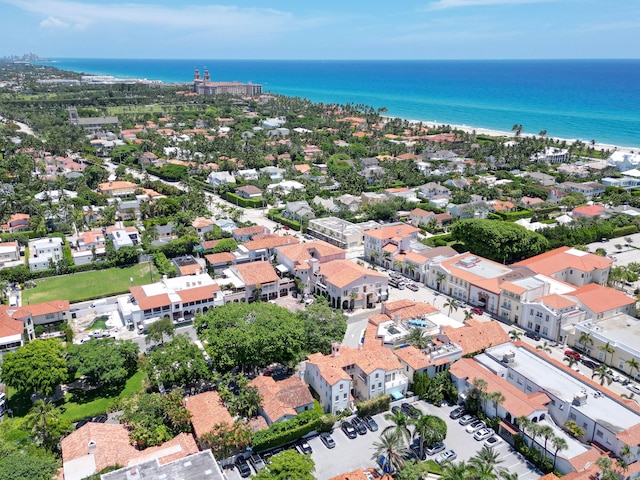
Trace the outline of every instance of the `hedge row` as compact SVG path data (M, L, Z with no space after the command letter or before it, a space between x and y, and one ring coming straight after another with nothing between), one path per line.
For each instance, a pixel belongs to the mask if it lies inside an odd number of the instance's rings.
M507 221L512 222L521 219L526 218L530 218L533 212L530 210L520 210L522 211L510 212L495 212L503 221Z
M382 395L368 400L363 401L356 404L358 417L361 417L373 415L383 412L388 411L390 408L391 397L388 395Z
M614 229L612 238L615 238L622 237L637 233L638 231L638 226L636 225L627 225L629 226L619 227Z
M247 199L240 196L234 193L226 192L223 196L226 200L241 207L248 208L259 208L263 206L263 202L262 199Z
M280 446L296 440L309 433L320 429L326 423L321 420L324 413L319 403L315 400L313 410L303 412L296 416L288 420L271 425L268 429L259 431L255 433L252 441L252 447L254 451L260 451Z
M300 232L301 227L299 222L294 220L288 219L281 215L279 210L272 210L266 215L270 220L286 225L295 230ZM306 231L306 226L302 229Z

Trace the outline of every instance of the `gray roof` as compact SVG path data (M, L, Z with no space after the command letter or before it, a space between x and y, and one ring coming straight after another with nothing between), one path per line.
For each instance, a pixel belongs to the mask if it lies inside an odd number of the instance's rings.
M162 465L160 465L157 459L152 460L133 466L126 467L101 475L101 480L142 480L147 479L151 480L166 479L212 480L225 480L218 464L212 454L211 450L205 450L205 451L190 455L184 458Z

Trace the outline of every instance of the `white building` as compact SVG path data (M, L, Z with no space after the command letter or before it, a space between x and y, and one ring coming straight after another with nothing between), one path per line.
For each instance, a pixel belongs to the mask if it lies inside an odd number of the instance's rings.
M29 241L29 253L30 257L28 262L30 271L39 271L51 268L51 264L57 263L62 257L63 240L58 237L54 237L50 238L43 238Z

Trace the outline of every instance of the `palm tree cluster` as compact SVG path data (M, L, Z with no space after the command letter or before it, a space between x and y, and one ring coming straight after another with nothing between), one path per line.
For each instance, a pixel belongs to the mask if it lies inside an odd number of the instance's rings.
M568 448L567 441L562 437L555 435L553 428L549 425L539 424L532 421L526 417L519 417L516 423L522 435L528 437L531 441L529 451L529 456L545 470L552 471L555 467L558 452ZM542 452L536 448L536 440L539 436L544 443L537 443L543 449ZM553 459L551 463L547 457L547 454L552 455Z
M517 480L519 474L515 473L511 473L505 468L499 465L503 461L498 458L500 454L489 447L483 446L483 448L467 461L462 461L455 463L450 462L445 464L442 473L441 480L490 480L494 479L509 480Z

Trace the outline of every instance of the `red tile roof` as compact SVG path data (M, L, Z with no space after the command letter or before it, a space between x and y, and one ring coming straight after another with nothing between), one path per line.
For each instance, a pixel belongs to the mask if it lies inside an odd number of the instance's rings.
M212 265L229 264L227 263L235 261L235 256L230 252L222 252L215 254L209 254L205 255L205 258L208 263Z
M0 338L18 335L22 334L24 331L24 324L22 321L12 318L9 311L8 311L7 307L3 306L0 309Z
M26 315L30 314L34 317L41 316L49 314L53 314L67 312L69 311L70 305L67 300L57 300L53 301L45 302L35 304L31 304L20 307L16 309L16 313L12 315L15 318L20 318Z
M253 240L245 243L242 245L250 251L254 251L264 249L272 249L281 246L299 243L299 239L293 236L289 235L282 236L276 235L264 235L262 238Z
M449 326L444 327L443 334L437 336L441 342L445 337L448 342L453 342L461 347L463 356L473 354L481 351L489 347L506 343L511 341L509 336L502 327L500 323L494 320L487 322L479 322L473 319L466 320L466 325L462 327L456 328Z
M366 280L367 276L372 277L371 281L382 280L387 281L386 275L361 266L349 260L334 260L320 265L320 274L325 277L326 282L340 288L344 288L357 280L362 279Z
M196 438L199 438L213 429L215 425L222 423L226 423L231 427L233 423L233 418L223 403L218 393L214 391L209 391L185 398L185 406L191 415L191 421Z
M598 269L605 269L611 267L613 260L608 258L593 254L579 251L566 246L564 246L530 258L513 265L518 266L526 266L537 273L551 276L556 273L565 270L569 268L573 268L583 272L589 272Z
M595 283L591 283L583 286L565 296L576 298L592 311L597 314L628 306L636 303L636 299L627 295L620 291L609 287L605 287Z
M256 261L248 263L236 265L232 267L241 278L246 285L257 286L255 285L266 284L276 282L280 279L269 261Z
M258 376L248 384L257 388L262 400L261 406L270 423L274 423L286 416L297 416L296 409L307 406L313 405L313 398L305 382L295 377L277 382L271 377L262 376Z
M383 240L392 238L395 236L407 237L416 234L420 231L418 228L404 224L399 225L394 225L377 229L364 231L364 235Z

